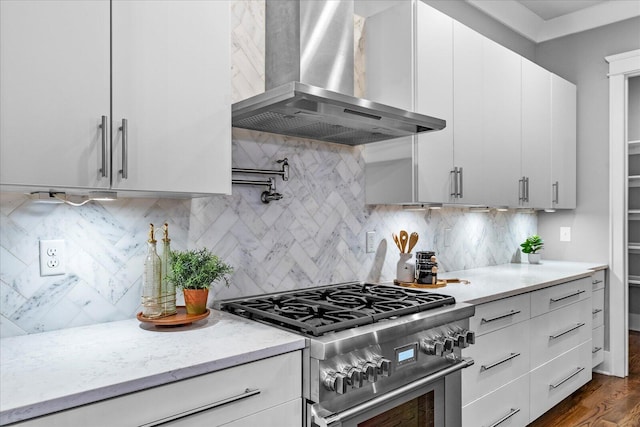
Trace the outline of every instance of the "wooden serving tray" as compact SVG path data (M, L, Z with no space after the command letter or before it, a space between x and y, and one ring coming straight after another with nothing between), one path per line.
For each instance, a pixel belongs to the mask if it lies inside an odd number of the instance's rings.
M159 318L148 318L142 315L142 311L137 314L137 319L142 322L154 324L156 326L164 326L169 327L187 325L199 320L204 319L210 315L210 310L208 309L203 313L198 315L186 314L186 306L177 306L177 313L173 315Z
M471 281L454 278L452 279L443 279L437 280L436 284L423 284L415 282L401 282L397 280L394 280L394 284L404 287L415 288L432 289L444 287L451 283L459 283L468 285Z

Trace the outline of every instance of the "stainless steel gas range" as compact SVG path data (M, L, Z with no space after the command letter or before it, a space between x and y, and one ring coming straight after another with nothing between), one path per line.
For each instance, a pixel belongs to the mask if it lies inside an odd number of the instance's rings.
M474 343L475 335L468 328L468 319L476 312L472 304L456 303L453 297L412 288L354 282L250 297L217 301L216 308L304 335L308 340L303 362L303 396L306 400L305 426L357 427L416 426L456 427L461 424L461 387L460 370L473 364L473 360L461 357L461 349Z

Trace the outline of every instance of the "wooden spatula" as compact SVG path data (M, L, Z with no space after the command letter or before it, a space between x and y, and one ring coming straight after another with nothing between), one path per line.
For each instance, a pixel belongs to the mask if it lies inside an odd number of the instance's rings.
M396 245L401 252L402 250L402 249L399 237L394 233L392 233L393 238Z
M412 232L410 236L409 237L408 248L407 252L410 253L417 243L419 237L417 232Z
M408 234L405 230L401 230L399 235L401 247L401 253L406 253L405 249L406 249L408 241Z

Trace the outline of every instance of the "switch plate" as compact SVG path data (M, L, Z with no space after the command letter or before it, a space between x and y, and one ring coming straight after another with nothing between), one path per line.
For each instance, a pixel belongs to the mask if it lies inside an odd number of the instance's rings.
M571 240L571 228L569 227L560 227L560 241L563 242L570 242Z
M65 274L64 253L64 240L40 240L39 244L40 254L40 276L46 276L61 275Z
M370 231L366 232L366 253L374 253L375 251L375 231Z

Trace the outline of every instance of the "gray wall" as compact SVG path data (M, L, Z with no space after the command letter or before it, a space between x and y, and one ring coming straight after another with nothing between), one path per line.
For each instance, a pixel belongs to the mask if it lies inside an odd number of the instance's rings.
M577 208L571 211L539 214L538 232L545 238L545 258L593 262L607 262L609 255L609 97L608 65L604 59L606 56L640 48L640 17L541 43L536 48L535 62L577 85ZM572 230L572 242L559 242L559 230L561 226L570 226Z

